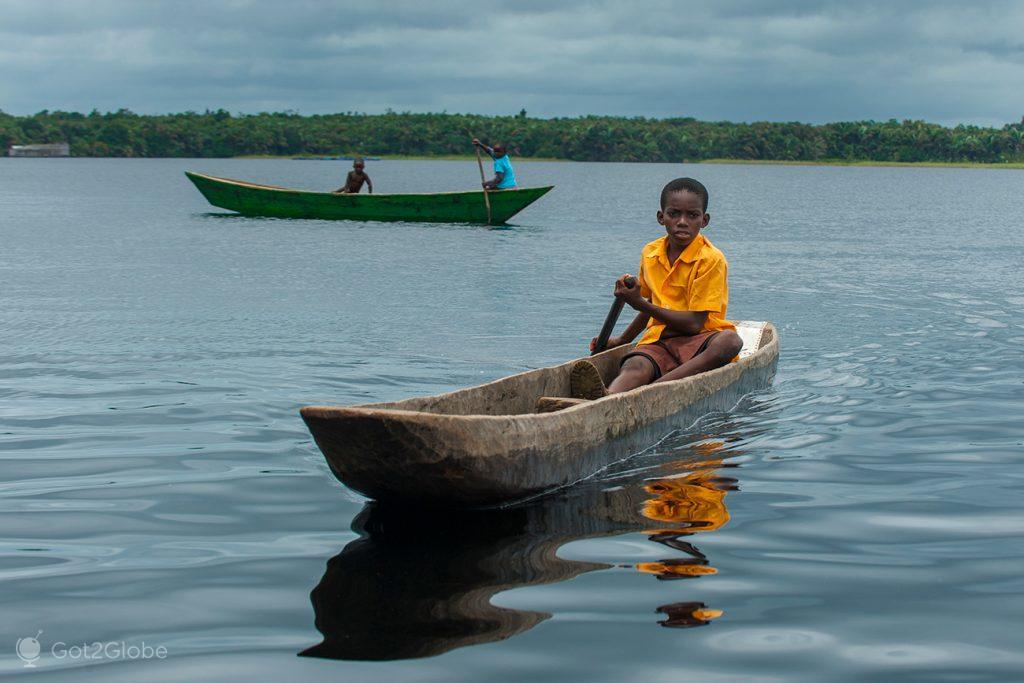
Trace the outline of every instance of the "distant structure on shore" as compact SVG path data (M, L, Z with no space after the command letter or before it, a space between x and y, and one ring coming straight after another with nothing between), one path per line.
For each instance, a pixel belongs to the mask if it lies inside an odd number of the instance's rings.
M63 143L19 145L13 145L8 148L8 156L13 157L70 157L70 152L69 143Z

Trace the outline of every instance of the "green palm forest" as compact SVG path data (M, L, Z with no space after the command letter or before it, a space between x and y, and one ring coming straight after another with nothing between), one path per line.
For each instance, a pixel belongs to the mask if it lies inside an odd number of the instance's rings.
M962 125L946 127L918 120L860 121L813 125L791 122L734 123L701 121L691 118L654 119L593 116L570 118L531 118L523 111L513 116L485 116L439 113L332 114L304 116L293 112L234 115L224 110L158 115L139 115L124 109L109 113L40 112L30 116L14 116L0 112L0 149L15 144L69 142L72 156L97 157L226 157L246 155L339 155L343 154L433 156L472 154L468 137L472 133L487 141L507 141L515 156L589 161L672 162L714 159L788 161L997 163L1024 162L1024 121L995 128Z

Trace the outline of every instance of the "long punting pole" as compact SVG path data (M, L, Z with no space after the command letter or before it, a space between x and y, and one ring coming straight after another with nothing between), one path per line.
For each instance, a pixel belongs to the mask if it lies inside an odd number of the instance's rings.
M483 189L484 193L484 199L487 211L487 222L489 226L492 222L492 216L491 207L488 190L485 186ZM486 183L485 173L484 173L481 154L479 146L474 145L476 153L482 183Z

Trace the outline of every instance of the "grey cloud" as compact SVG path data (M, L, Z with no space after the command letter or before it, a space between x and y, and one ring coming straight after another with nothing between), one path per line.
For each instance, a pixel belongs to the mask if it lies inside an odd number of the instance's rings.
M293 108L303 113L398 110L515 113L521 106L538 116L597 114L698 117L704 119L810 121L903 118L994 124L1017 120L1024 111L1024 74L1021 69L1024 5L998 0L968 4L943 1L835 2L828 0L689 2L653 0L640 4L605 1L579 2L312 2L154 0L146 3L106 0L39 3L28 0L0 0L0 109L27 114L44 108L81 110L129 108L144 114L221 107L238 112Z

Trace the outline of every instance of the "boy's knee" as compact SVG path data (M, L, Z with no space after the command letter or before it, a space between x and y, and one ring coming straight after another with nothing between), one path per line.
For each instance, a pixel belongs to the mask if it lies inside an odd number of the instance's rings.
M740 336L734 330L725 330L717 335L714 341L717 342L718 355L725 361L729 361L739 354L743 346L743 342Z
M643 356L631 356L625 360L620 368L619 374L608 388L610 393L616 393L633 389L650 383L654 378L655 370L651 360Z
M653 372L651 361L644 357L638 356L631 356L624 361L620 369L620 373L639 374L652 374Z
M625 360L620 369L620 376L624 375L629 377L640 384L644 384L649 383L654 378L655 372L652 362L648 358L640 356L631 356Z

